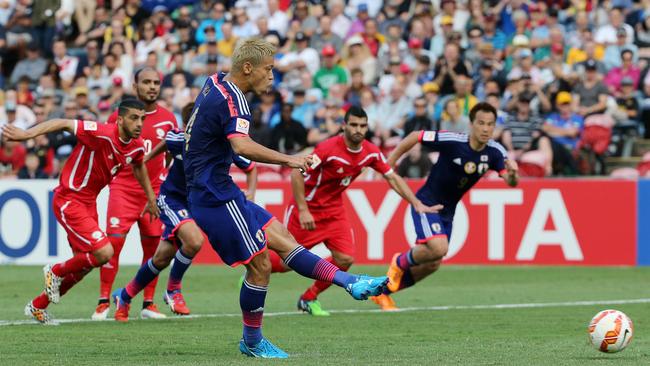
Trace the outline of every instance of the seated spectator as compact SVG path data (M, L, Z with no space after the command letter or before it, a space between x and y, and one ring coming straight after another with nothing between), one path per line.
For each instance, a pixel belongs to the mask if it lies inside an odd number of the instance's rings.
M455 98L460 114L464 117L469 117L469 111L478 103L478 99L473 95L471 94L472 90L472 80L468 77L458 75L454 83L455 89Z
M12 72L10 78L11 85L16 85L21 78L28 77L32 87L36 85L41 75L45 73L47 65L47 61L40 56L40 47L35 43L30 43L27 49L27 58L21 60L17 63Z
M438 129L452 132L463 133L468 133L470 129L470 124L469 117L462 115L456 99L448 99L444 105L444 111L442 115Z
M630 78L633 82L634 88L637 88L639 81L641 72L640 68L633 63L633 52L627 48L620 52L621 62L621 66L612 68L604 79L604 83L609 89L610 93L616 97L620 96L621 90L621 80L624 78Z
M605 50L603 61L607 69L611 69L615 67L619 67L622 65L621 54L624 50L630 50L633 55L633 61L635 64L638 60L638 48L636 45L627 42L627 34L625 28L619 27L616 34L617 40L615 44L608 46Z
M327 45L322 49L323 65L318 70L314 76L314 86L318 88L323 92L323 96L327 98L331 87L335 84L347 84L348 81L347 74L343 68L336 64L336 51L332 46Z
M412 102L404 93L404 86L398 83L394 83L390 90L390 94L386 96L380 105L380 124L378 127L378 131L384 139L386 139L392 136L403 136L403 128L407 115L412 112L413 108Z
M25 165L26 148L21 143L2 139L0 142L0 179L5 178L14 178L20 170Z
M427 113L427 102L424 97L420 97L415 100L414 104L415 112L413 116L408 119L405 123L404 128L404 137L414 131L421 130L429 130L433 129L433 122Z
M626 77L621 80L621 92L618 98L616 98L617 103L619 111L623 114L624 118L624 122L630 121L635 122L637 121L639 109L639 104L635 92L634 82L630 77Z
M47 179L48 177L39 166L39 157L32 153L28 153L25 159L25 164L20 170L16 176L20 179Z
M363 37L356 35L349 38L346 42L341 53L342 57L341 64L344 67L350 72L355 69L359 69L363 71L363 80L365 85L371 85L376 82L378 74L378 63L376 58L371 53L367 45L363 41Z
M271 142L271 131L267 124L262 123L262 111L258 108L253 108L251 115L251 126L249 132L250 137L256 142L264 146L270 146Z
M412 178L414 179L426 177L431 169L432 163L427 154L422 151L421 144L416 144L401 161L398 166L397 173L401 176L407 178Z
M332 20L330 16L326 15L321 17L320 18L320 26L318 31L312 38L310 45L313 48L317 50L322 49L327 45L332 46L338 54L342 50L343 46L343 39L336 34L332 30Z
M285 103L282 107L280 116L280 122L275 126L271 132L270 148L286 154L296 154L307 146L307 130L303 127L301 123L295 120L291 116L294 107L289 103Z
M299 122L306 128L309 129L314 127L314 118L319 105L317 99L312 96L308 98L306 97L306 93L304 89L294 90L291 102L293 105L293 110L292 117Z
M572 95L568 92L564 91L559 93L556 98L556 104L558 112L550 114L542 128L554 141L571 151L575 148L580 136L583 126L584 120L582 116L572 112L571 108L572 100Z
M596 62L592 60L588 60L585 64L585 73L581 81L577 83L573 91L573 111L585 118L590 115L602 113L606 110L607 104L607 99L609 92L607 88L599 79Z

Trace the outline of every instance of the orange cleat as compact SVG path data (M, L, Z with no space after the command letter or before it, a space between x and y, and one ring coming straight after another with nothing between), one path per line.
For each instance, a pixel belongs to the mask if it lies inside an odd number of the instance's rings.
M400 289L401 280L405 272L397 265L397 258L399 257L399 253L396 253L393 257L390 264L387 274L389 281L387 287L392 292L396 292Z
M165 292L164 297L164 301L170 308L172 312L178 315L189 315L190 311L186 304L183 296L179 289L171 293Z
M370 297L370 299L374 302L380 307L382 311L395 311L400 309L396 307L396 305L394 301L390 296L385 294L381 294L381 295Z
M130 304L123 302L120 294L122 289L117 289L112 295L116 308L114 315L114 317L117 322L121 322L125 323L128 322L130 306Z

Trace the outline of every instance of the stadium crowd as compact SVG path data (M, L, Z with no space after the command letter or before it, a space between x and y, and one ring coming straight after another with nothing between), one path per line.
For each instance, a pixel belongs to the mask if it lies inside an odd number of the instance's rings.
M498 128L495 136L522 165L522 174L535 176L601 174L605 171L593 162L607 155L630 155L634 138L650 138L650 72L650 0L548 0L542 1L506 0L294 0L166 0L0 0L0 125L8 123L25 128L55 117L105 121L122 98L132 95L133 71L144 66L157 67L163 80L159 103L174 111L180 124L182 107L193 101L210 74L229 70L231 56L238 39L260 35L277 46L274 90L258 97L249 94L253 120L250 135L260 143L286 153L297 153L337 133L347 107L356 104L367 110L371 131L368 137L388 152L409 132L419 129L442 129L457 132L468 132L470 109L479 101L487 101L499 109ZM0 147L0 178L55 178L76 142L74 136L61 131L23 144L2 140ZM399 172L406 177L424 177L435 158L435 153L415 149L400 163Z

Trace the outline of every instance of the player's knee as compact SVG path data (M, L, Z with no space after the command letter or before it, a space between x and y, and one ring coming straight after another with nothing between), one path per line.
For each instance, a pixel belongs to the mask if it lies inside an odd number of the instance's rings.
M97 250L96 250L92 253L94 256L97 262L100 266L106 263L112 258L114 254L114 250L112 246L110 245L104 245L104 246Z
M435 238L437 239L432 239L428 241L426 245L427 249L428 258L432 261L436 261L441 259L447 254L448 248L448 243L446 239Z
M339 268L343 268L346 269L350 267L354 262L354 257L351 256L346 254L340 253L334 254L333 252L333 257L336 264Z
M203 245L205 238L200 232L196 232L191 234L185 242L183 242L183 252L190 256L195 256L200 250Z

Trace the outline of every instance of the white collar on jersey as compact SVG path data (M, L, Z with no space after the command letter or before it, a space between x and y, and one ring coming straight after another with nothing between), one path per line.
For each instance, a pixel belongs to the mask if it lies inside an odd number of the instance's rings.
M349 152L354 153L359 153L363 150L363 146L362 145L359 149L355 150L352 149L346 146L346 148Z

